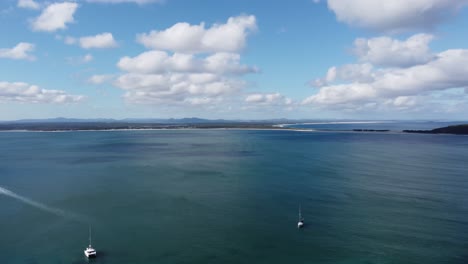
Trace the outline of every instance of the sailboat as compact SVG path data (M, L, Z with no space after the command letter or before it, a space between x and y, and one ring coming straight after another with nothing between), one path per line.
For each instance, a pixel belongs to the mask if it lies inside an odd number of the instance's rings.
M92 247L91 236L91 226L89 226L89 245L84 251L85 256L88 258L92 258L96 257L96 250Z
M298 220L297 227L300 228L304 227L304 218L302 217L301 210L301 206L299 206L299 215Z

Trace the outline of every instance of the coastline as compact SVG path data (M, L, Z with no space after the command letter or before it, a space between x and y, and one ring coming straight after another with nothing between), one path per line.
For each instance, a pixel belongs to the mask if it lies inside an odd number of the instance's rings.
M435 134L468 135L468 125L455 125L437 128L430 130L418 130L363 128L353 127L345 129L337 129L340 127L326 128L312 128L297 127L298 125L319 124L317 125L342 124L372 124L395 123L395 121L348 121L334 122L298 123L251 123L247 122L237 123L188 123L176 124L154 123L117 123L95 122L71 123L66 122L48 123L14 123L0 124L0 132L24 133L27 132L39 132L43 133L48 132L109 132L132 131L160 131L167 130L171 131L178 130L255 130L281 131L344 133L368 133L413 134Z

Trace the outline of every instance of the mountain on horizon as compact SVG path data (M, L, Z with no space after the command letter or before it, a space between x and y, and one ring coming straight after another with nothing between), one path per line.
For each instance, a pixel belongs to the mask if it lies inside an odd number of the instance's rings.
M204 124L215 123L249 123L253 122L260 123L279 123L302 122L311 121L309 120L293 120L282 118L275 119L255 120L241 120L211 119L207 119L195 117L179 118L126 118L122 119L104 118L72 118L58 117L56 118L32 119L23 119L7 121L0 121L0 123L14 123L18 124L27 123L150 123L173 124L199 124L206 123Z
M34 119L23 119L7 121L0 121L0 123L153 123L176 124L188 124L211 123L216 123L239 122L244 122L246 121L217 119L213 120L193 117L189 118L166 118L168 119L160 118L127 118L123 119L101 118L72 118L58 117L56 118Z

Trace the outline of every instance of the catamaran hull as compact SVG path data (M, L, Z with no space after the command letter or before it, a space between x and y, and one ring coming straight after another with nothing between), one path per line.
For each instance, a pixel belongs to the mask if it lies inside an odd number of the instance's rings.
M96 253L92 253L90 254L85 251L84 253L87 258L96 258Z
M84 250L84 253L87 258L95 258L97 253L96 250L95 250L92 248L88 248Z

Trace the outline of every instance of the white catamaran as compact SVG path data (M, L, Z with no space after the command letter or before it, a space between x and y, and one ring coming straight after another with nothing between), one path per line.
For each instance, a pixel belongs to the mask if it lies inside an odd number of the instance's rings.
M299 206L299 216L297 226L298 228L302 228L304 225L304 218L302 217L301 210L301 206Z
M96 250L92 247L91 236L91 226L89 226L89 245L84 251L85 256L88 258L92 258L96 257Z

